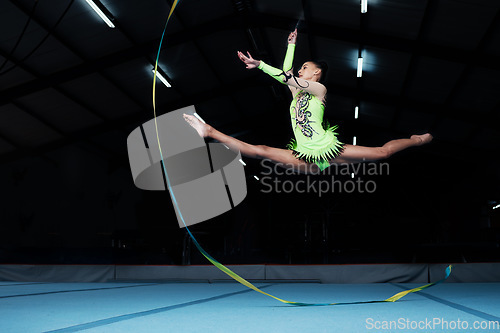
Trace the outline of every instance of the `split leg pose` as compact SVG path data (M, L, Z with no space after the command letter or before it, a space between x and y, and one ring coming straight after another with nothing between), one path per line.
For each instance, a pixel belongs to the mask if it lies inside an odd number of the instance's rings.
M242 155L252 158L263 159L268 159L282 167L289 168L301 173L318 173L333 164L348 163L357 163L385 159L400 151L413 146L419 146L430 142L433 138L431 134L413 135L409 138L392 140L379 147L367 147L343 143L338 140L334 131L338 126L331 126L323 120L323 116L326 103L326 88L321 82L325 77L327 66L324 62L306 61L298 72L298 76L293 76L292 65L297 35L297 29L288 36L288 48L282 70L269 66L262 61L253 59L249 53L246 55L238 51L238 56L246 65L247 70L257 68L284 84L288 85L293 98L290 108L290 115L295 138L291 140L286 149L275 148L263 145L252 145L227 135L207 124L203 123L195 117L190 115L184 115L185 120L203 137L209 137L240 151Z
M267 159L285 168L290 168L302 173L318 173L320 168L317 164L304 161L295 157L292 150L276 148L264 145L252 145L225 134L212 127L211 125L205 124L200 121L195 117L190 115L184 115L185 119L195 128L202 137L209 137L225 144L235 150L240 151L242 155L250 158L263 159ZM390 141L380 147L368 147L346 144L339 156L329 160L329 164L356 163L381 160L389 157L395 153L407 148L424 144L429 142L433 139L429 133L422 135L413 135L408 139L398 139Z

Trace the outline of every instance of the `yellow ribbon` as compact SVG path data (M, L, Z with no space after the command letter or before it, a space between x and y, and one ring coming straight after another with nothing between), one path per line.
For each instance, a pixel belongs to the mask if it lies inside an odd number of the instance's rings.
M220 263L208 254L199 244L187 227L185 223L174 195L171 189L170 182L163 160L163 156L159 136L156 111L156 78L160 53L166 30L171 17L180 0L175 0L170 10L162 35L159 46L154 70L153 89L153 107L156 133L158 145L165 176L167 180L168 187L175 205L177 206L177 210L185 227L196 246L206 259L210 261L213 265L232 278L240 283L253 290L287 304L299 306L312 306L357 304L387 302L395 302L409 293L416 292L428 288L441 282L448 278L451 272L451 264L446 270L446 277L442 280L409 290L398 293L385 300L377 301L367 301L344 303L303 303L284 300L261 290Z

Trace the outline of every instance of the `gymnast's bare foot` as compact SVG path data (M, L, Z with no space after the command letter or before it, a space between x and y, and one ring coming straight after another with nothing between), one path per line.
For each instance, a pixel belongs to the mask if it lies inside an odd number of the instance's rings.
M210 130L210 125L202 123L199 119L192 115L184 114L183 115L184 119L197 131L200 136L204 138L207 137Z
M433 137L430 133L424 133L426 134L418 135L413 135L412 134L411 139L418 139L419 141L420 142L416 145L421 145L426 144L432 141Z

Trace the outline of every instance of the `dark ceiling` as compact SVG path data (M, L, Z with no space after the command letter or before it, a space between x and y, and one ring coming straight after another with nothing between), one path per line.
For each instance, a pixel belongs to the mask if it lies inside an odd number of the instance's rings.
M332 123L341 123L341 137L349 144L355 134L359 145L373 146L382 144L389 139L430 131L435 137L434 142L424 148L429 157L449 158L455 163L479 162L488 164L490 170L497 170L500 144L499 116L500 104L500 2L496 0L369 0L367 14L361 14L359 0L182 0L176 10L169 26L160 59L160 66L171 80L173 88L158 87L159 114L195 103L199 115L218 129L256 144L285 145L290 133L287 107L289 100L286 89L260 72L246 70L235 54L237 50L250 51L256 57L275 65L280 65L286 49L286 37L300 18L296 65L311 58L328 61L330 69L326 84L329 92L326 115ZM5 162L33 155L47 158L51 150L70 144L84 144L99 154L114 156L126 163L126 138L132 129L153 117L151 94L153 65L162 30L172 1L101 0L101 4L113 15L116 28L111 30L83 0L5 0L0 3L0 161ZM357 55L360 49L364 59L363 78L356 78ZM360 106L360 119L354 119L354 108Z

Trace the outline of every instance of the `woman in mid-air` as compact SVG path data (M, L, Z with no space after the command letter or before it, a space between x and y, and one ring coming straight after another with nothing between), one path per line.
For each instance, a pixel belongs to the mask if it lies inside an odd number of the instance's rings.
M304 63L298 72L298 76L293 75L292 65L297 35L297 29L288 36L288 46L282 71L270 66L259 60L254 59L247 51L248 56L238 51L238 56L246 65L247 70L257 68L289 87L293 98L290 108L290 114L295 138L287 145L287 149L282 149L261 145L252 145L224 134L207 124L203 123L194 116L184 114L185 120L203 137L209 137L240 151L242 155L253 158L268 159L280 166L286 168L290 168L302 173L318 173L333 164L348 163L357 163L385 159L397 152L410 147L422 145L428 143L432 140L432 135L428 133L421 135L413 135L408 139L399 139L390 141L379 147L367 147L343 143L337 140L335 130L337 126L330 127L327 122L323 122L323 116L326 103L327 88L320 82L325 78L327 67L325 63L310 61Z

